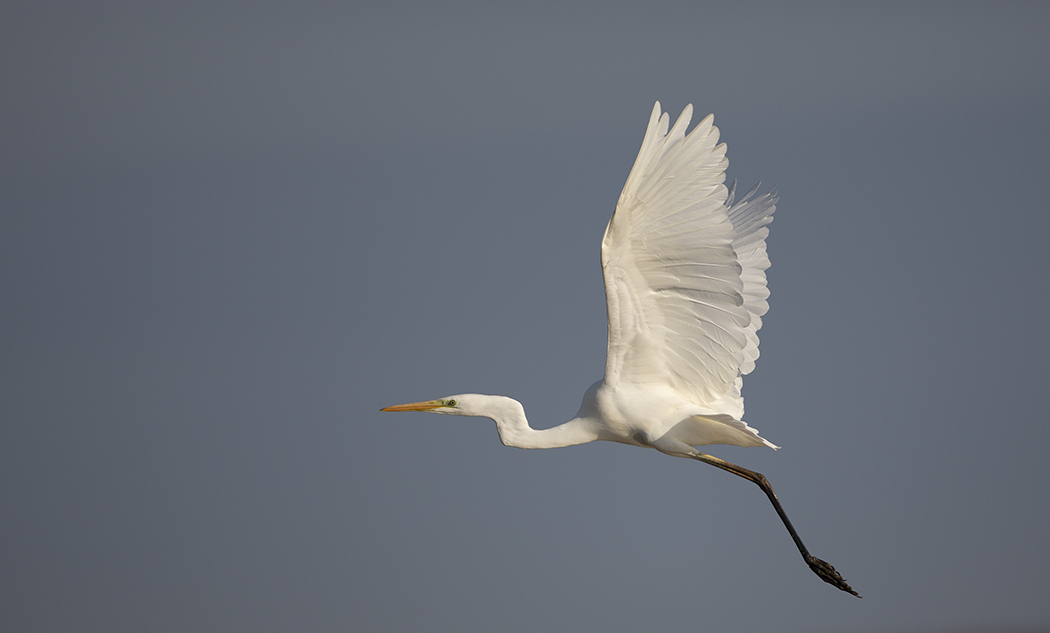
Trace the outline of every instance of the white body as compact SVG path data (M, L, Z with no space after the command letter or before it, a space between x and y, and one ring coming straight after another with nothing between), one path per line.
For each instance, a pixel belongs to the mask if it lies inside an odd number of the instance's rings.
M576 418L550 429L531 429L521 404L508 397L468 394L387 408L383 411L421 411L492 418L505 445L523 448L550 448L603 440L654 448L669 455L695 459L752 481L766 493L810 569L824 581L858 596L832 565L809 554L764 476L699 451L694 447L715 444L776 447L743 422L742 376L751 371L758 356L758 331L767 306L765 237L777 199L772 191L753 198L755 188L734 205L732 192L724 186L725 150L710 116L685 135L693 108L687 106L671 130L657 102L637 158L603 238L601 256L608 308L608 354L604 378L587 390Z
M547 430L530 429L521 405L508 397L467 394L391 408L494 418L504 445L525 448L548 448L601 440L652 447L669 454L687 457L698 453L691 447L712 444L776 447L743 422L742 376L751 371L758 356L758 330L767 307L765 236L777 199L772 191L754 198L755 188L734 205L732 192L725 187L725 144L718 144L718 131L709 115L686 136L693 107L687 106L673 128L656 103L643 142L603 238L601 256L608 311L608 351L605 377L586 392L576 419Z

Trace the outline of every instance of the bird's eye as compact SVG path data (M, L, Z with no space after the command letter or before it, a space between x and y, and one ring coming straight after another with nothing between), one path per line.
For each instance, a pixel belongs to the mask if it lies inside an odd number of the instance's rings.
M445 401L446 406L450 407L454 407L457 405L457 401L454 399L449 399Z

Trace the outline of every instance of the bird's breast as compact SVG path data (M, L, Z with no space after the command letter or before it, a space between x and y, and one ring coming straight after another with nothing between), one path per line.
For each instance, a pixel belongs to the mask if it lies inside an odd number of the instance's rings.
M695 407L676 394L669 388L659 385L638 385L618 386L604 385L597 390L595 404L605 432L609 435L607 439L624 443L649 446L684 418L692 414Z

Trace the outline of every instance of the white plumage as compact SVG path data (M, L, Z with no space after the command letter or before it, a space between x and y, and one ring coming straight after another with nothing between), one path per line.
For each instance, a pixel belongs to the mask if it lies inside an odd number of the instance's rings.
M676 423L682 441L694 446L716 443L775 447L742 422L741 376L753 370L758 354L757 330L768 307L765 271L769 264L764 245L776 200L773 191L753 198L755 189L734 205L725 186L726 146L718 143L718 131L709 115L686 135L693 108L688 106L668 133L668 115L655 104L646 135L602 242L602 262L608 306L609 336L605 383L598 391L598 409L602 410L603 390L652 390L655 385L671 387L675 395L692 404L697 420L666 420L651 434L660 436ZM682 408L678 402L667 402L672 411Z
M759 354L757 333L768 308L765 270L769 267L765 241L777 198L773 190L756 196L756 187L736 202L725 184L726 152L710 115L686 135L693 108L688 105L672 128L656 102L639 152L602 240L601 259L607 299L608 351L604 378L588 388L575 419L549 429L531 429L520 403L508 397L467 394L390 407L383 411L418 411L492 418L504 445L522 448L552 448L602 440L654 448L669 455L699 460L753 481L767 494L810 568L825 581L856 595L832 566L808 553L764 476L701 452L694 447L712 444L776 447L743 421L742 376L752 371Z

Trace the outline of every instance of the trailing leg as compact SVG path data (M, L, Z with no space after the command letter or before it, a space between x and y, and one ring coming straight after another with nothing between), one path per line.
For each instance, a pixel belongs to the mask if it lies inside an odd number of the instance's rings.
M847 583L832 565L810 554L785 513L771 486L765 476L710 455L697 452L689 456L693 458L749 480L759 486L770 500L808 566L824 581L844 591L860 597Z

